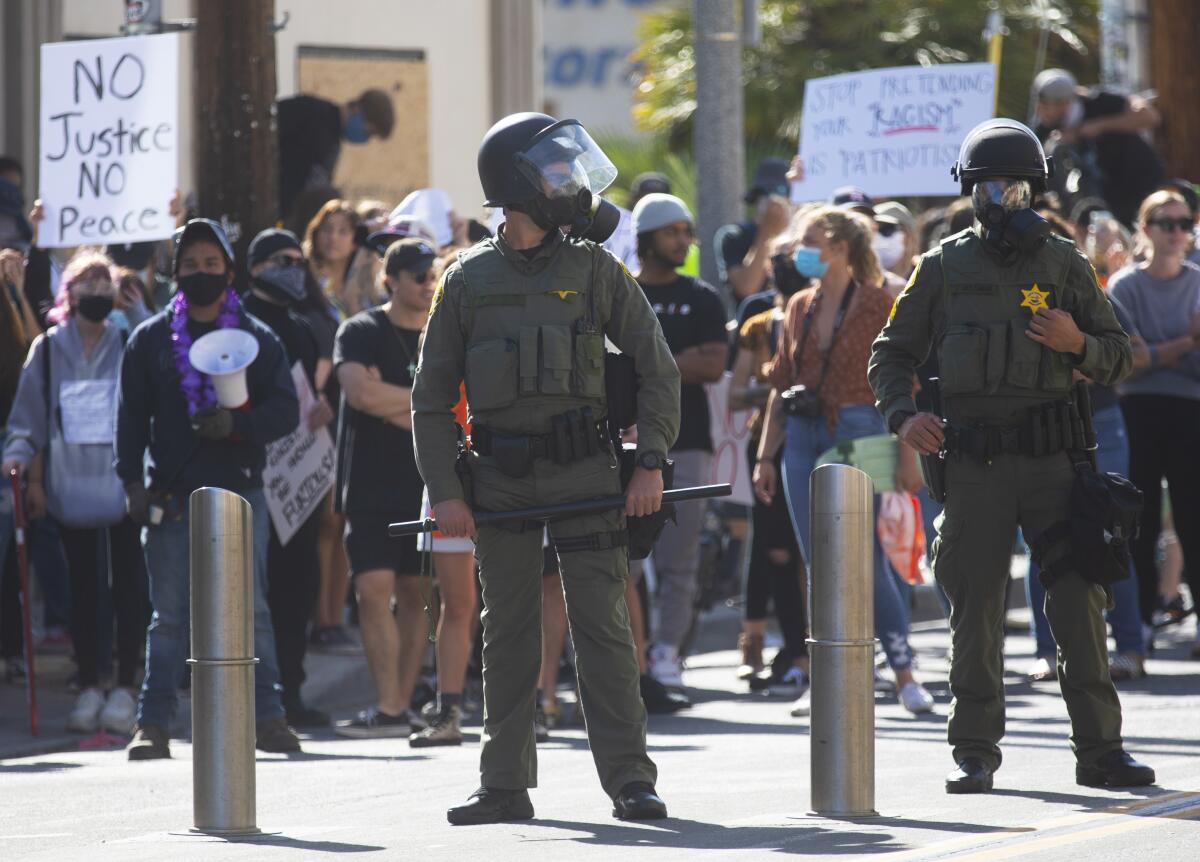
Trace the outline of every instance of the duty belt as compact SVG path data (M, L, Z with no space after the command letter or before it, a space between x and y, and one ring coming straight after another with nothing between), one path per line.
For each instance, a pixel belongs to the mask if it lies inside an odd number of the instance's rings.
M530 459L545 458L563 465L598 453L607 447L609 438L607 423L603 420L595 420L589 407L551 417L552 431L547 434L516 435L477 425L472 427L471 448L480 455L501 457L503 451L521 450Z
M1088 447L1085 423L1075 402L1068 399L1031 407L1022 425L1004 426L980 424L969 426L952 425L947 428L946 449L948 453L965 454L980 460L989 461L997 455L1016 454L1038 457L1056 454L1066 451L1085 451Z

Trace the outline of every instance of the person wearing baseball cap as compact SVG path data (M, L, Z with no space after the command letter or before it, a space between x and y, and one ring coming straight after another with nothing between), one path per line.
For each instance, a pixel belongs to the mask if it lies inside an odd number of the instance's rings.
M766 289L770 275L770 245L787 228L792 212L788 199L790 186L788 161L780 158L765 158L758 165L744 199L745 203L754 208L754 220L725 225L718 229L713 240L720 280L733 294L736 303Z
M874 206L876 231L873 247L880 260L881 267L906 281L913 268L913 258L917 250L916 219L908 208L896 201L886 201Z
M694 236L694 218L684 202L677 197L653 192L640 200L631 215L641 267L637 280L659 321L668 346L680 370L680 432L667 457L674 461L675 483L680 487L707 481L712 455L711 419L703 385L720 379L726 367L729 347L724 306L714 289L700 280L676 273L684 262ZM652 711L673 711L686 703L678 694L682 689L680 647L689 627L696 592L703 504L678 504L676 522L666 526L652 553L659 586L657 629L649 656L648 679L642 681L643 697ZM641 565L631 564L631 583L641 576Z
M307 650L307 626L316 604L320 586L318 532L321 510L316 511L303 521L286 544L282 544L272 522L267 557L267 601L273 623L285 713L289 725L300 728L327 727L330 716L305 704L300 694L305 675L303 666ZM320 353L317 337L308 320L295 309L306 295L307 264L298 238L290 231L270 227L254 237L246 253L252 285L242 300L244 308L272 329L282 342L290 362L299 363L309 387L318 394L317 373ZM335 415L324 395L319 393L307 412L307 428L318 428L328 423Z
M335 500L346 517L345 545L357 599L367 661L376 689L376 703L350 719L336 722L335 733L350 738L409 737L426 729L426 722L408 708L425 650L426 621L422 610L421 561L415 540L399 541L388 539L387 524L397 519L410 520L420 517L424 484L415 460L410 413L412 388L420 356L420 338L436 288L432 268L438 254L432 242L409 236L392 243L384 256L380 279L390 299L347 319L338 330L333 359L345 406L337 435L339 469ZM453 704L440 728L444 735L457 733L461 705Z
M279 674L273 626L266 599L269 522L262 478L268 444L292 432L299 423L299 406L286 354L277 336L262 321L246 312L233 288L234 254L221 225L209 219L193 219L175 233L173 263L177 290L168 307L136 328L129 338L123 356L117 403L116 472L124 485L128 516L144 528L143 545L154 615L147 634L145 675L139 698L136 729L127 751L130 760L169 758L169 730L186 666L189 599L187 572L189 537L188 499L194 490L208 486L235 492L249 502L253 515L254 656L256 743L260 751L299 752L299 740L287 724L279 692ZM253 335L258 352L246 371L247 405L236 410L219 404L210 378L191 363L191 346L204 335L234 328ZM147 450L153 465L147 487L145 466Z
M853 186L844 186L835 189L830 198L829 202L834 206L860 213L873 219L875 215L874 201L863 189Z
M1132 227L1140 202L1163 181L1165 174L1162 162L1152 145L1142 136L1161 125L1161 115L1147 99L1097 88L1081 88L1072 74L1064 69L1046 69L1035 78L1031 89L1036 100L1033 131L1052 153L1055 146L1062 145L1073 148L1079 158L1086 156L1095 164L1095 181L1103 198L1115 216L1128 227Z

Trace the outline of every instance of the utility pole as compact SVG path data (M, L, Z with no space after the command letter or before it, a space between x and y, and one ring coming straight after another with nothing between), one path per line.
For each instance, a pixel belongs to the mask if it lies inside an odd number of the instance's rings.
M241 261L247 244L257 232L278 222L278 152L274 105L276 97L276 73L274 0L206 0L196 4L195 54L197 190L200 215L223 222Z
M696 64L696 108L693 121L693 136L698 178L697 197L698 240L701 252L701 278L713 284L717 284L717 269L713 243L713 235L722 225L741 220L745 165L741 47L741 30L737 18L738 0L694 0L694 21Z
M1196 43L1200 38L1200 7L1192 0L1150 0L1150 43L1155 48L1150 53L1151 82L1159 94L1156 105L1163 117L1162 127L1154 134L1171 176L1194 178L1200 177L1200 115L1197 111L1196 93L1200 91L1200 71L1195 62Z

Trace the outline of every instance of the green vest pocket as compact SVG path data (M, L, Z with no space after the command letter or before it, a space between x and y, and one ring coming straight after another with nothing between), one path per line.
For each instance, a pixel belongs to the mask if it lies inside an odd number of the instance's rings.
M559 325L544 325L539 328L541 333L542 365L540 376L540 393L550 395L571 395L571 372L573 365L572 334L569 326Z
M1005 379L1011 386L1028 389L1037 388L1039 369L1042 358L1043 347L1027 335L1028 319L1023 316L1009 320L1009 358Z
M494 339L472 345L467 349L465 365L465 379L468 401L472 412L506 407L515 401L517 396L518 349L515 343L507 339Z
M575 336L575 358L574 389L578 394L588 398L600 398L604 396L604 363L605 349L604 336L599 333L582 333Z
M984 328L968 324L951 326L946 331L939 349L939 367L941 378L941 389L944 396L983 394L987 389L988 332Z

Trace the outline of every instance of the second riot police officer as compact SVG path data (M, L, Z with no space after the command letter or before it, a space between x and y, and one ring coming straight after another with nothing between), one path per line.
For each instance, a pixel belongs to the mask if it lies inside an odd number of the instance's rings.
M1131 346L1087 261L1069 241L1051 235L1047 224L1030 206L1053 169L1032 131L1014 120L998 119L977 126L964 140L954 174L975 206L976 226L950 237L922 257L875 345L868 376L890 429L927 458L931 491L945 496L934 549L934 571L950 600L952 645L950 684L954 699L947 731L957 768L946 780L947 793L989 792L1000 763L1005 720L1003 661L1005 600L1014 534L1020 525L1045 570L1052 573L1045 609L1058 644L1058 676L1070 719L1077 783L1093 786L1134 786L1154 783L1154 770L1136 762L1123 750L1120 705L1108 672L1105 623L1106 589L1067 543L1044 541L1070 522L1079 451L1084 448L1080 399L1071 399L1074 372L1109 386L1130 373ZM938 353L943 416L917 411L913 398L914 372L933 349Z
M638 465L626 487L626 510L551 522L550 529L559 557L590 745L603 788L614 802L614 816L631 819L666 817L665 803L655 794L656 767L646 754L646 713L639 694L639 671L624 597L628 566L625 516L647 516L661 508L664 459L678 432L680 375L650 304L626 268L596 243L579 237L592 219L601 193L614 179L617 171L579 122L523 112L493 125L479 149L478 168L488 206L504 208L506 219L497 236L460 254L435 293L412 395L415 448L435 517L443 535L476 537L483 601L484 721L480 787L467 803L447 812L451 824L488 823L534 816L527 789L537 785L533 719L541 653L542 529L474 525L473 510L502 511L568 502L620 493L621 479L606 427L605 337L634 360L637 376ZM456 471L455 405L464 380L473 438L467 469Z

